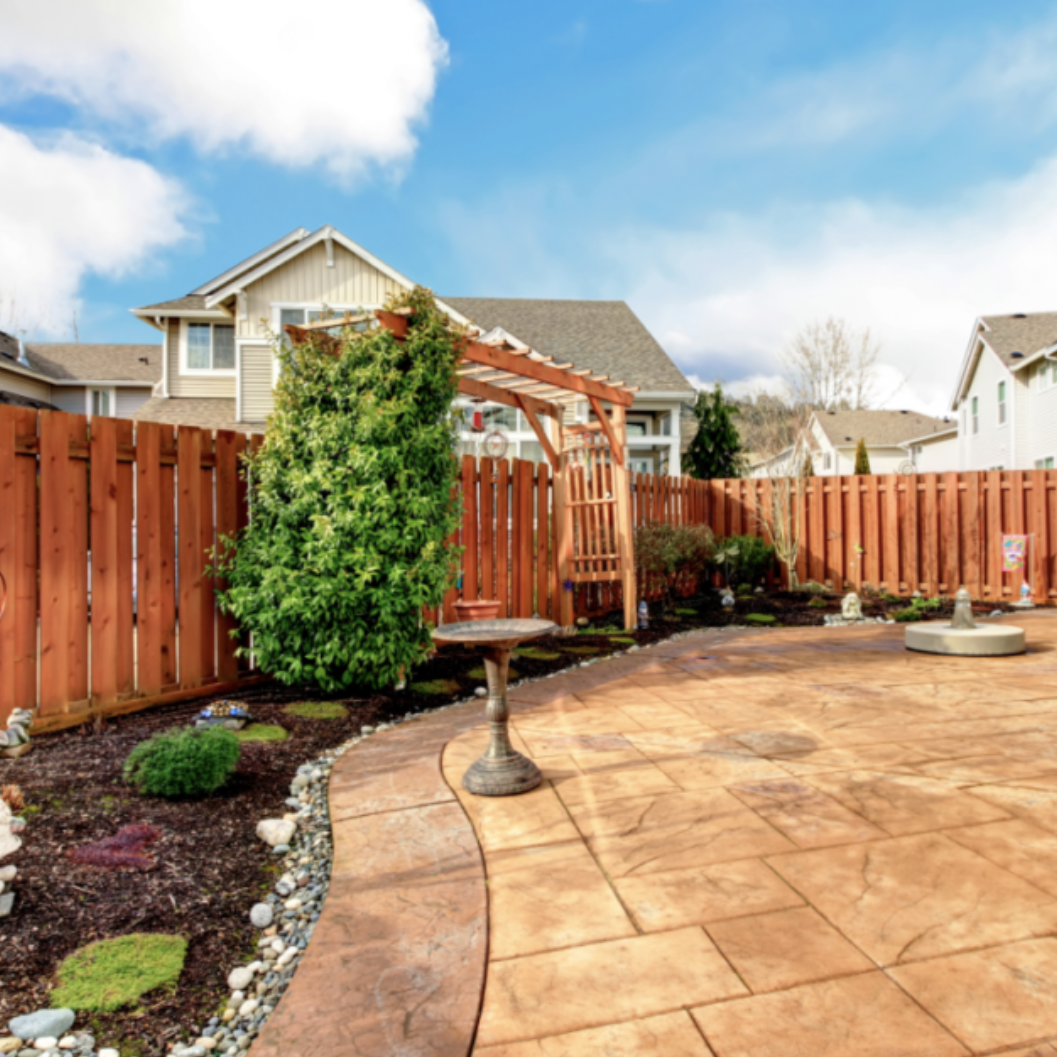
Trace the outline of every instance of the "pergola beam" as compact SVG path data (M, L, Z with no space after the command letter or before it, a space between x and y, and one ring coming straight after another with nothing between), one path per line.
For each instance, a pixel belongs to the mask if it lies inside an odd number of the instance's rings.
M536 435L547 458L555 473L560 472L560 458L553 446L550 439L538 418L532 405L536 402L529 398L517 393L516 398L522 410Z
M549 402L533 397L523 397L523 404L517 394L502 388L471 378L459 377L458 382L458 391L464 395L524 411L530 406L534 414L561 420L561 411Z

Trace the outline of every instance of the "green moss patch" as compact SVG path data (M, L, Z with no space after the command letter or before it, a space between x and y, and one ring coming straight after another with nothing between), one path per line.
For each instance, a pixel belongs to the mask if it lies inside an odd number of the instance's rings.
M698 616L698 611L690 608L679 608L674 610L675 614L679 616L692 618Z
M612 643L627 644L633 645L636 644L636 639L629 637L623 637L615 636L611 638Z
M591 646L571 646L569 647L562 647L563 652L573 654L582 655L596 654L601 651L599 647Z
M338 702L307 701L293 704L288 706L284 709L285 713L296 717L308 719L333 720L346 718L349 714L347 708Z
M532 660L547 661L558 659L561 653L533 647L524 647L515 651L514 656L527 658Z
M111 1012L130 1004L146 993L163 986L174 986L182 970L187 950L187 941L179 936L156 934L132 934L94 943L68 956L58 968L59 986L49 995L52 1007L94 1012Z
M428 681L418 682L410 684L410 688L414 693L437 696L442 695L453 695L458 693L460 689L459 683L455 680L449 679L437 679Z
M235 733L236 738L241 742L259 743L270 742L280 742L286 740L288 733L285 728L277 725L254 723Z
M470 678L483 681L487 679L487 673L485 667L481 665L470 670L468 674ZM515 668L511 667L508 670L508 680L512 681L520 678L520 674Z
M777 623L777 619L773 614L752 613L745 616L745 623L761 625L772 625Z

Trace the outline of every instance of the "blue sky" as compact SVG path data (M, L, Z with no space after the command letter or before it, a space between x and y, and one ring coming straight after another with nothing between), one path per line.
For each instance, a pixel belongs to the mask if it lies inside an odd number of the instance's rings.
M119 0L0 0L0 172L0 307L42 336L60 334L76 304L81 341L152 340L127 308L180 295L294 227L331 223L416 280L447 294L627 299L688 375L746 386L773 384L780 348L803 324L832 313L870 330L881 343L890 405L942 410L976 314L1057 309L1052 260L1057 228L1057 4L1021 0L1014 8L976 1L863 4L761 0L615 0L530 4L405 0L302 0L289 26L267 17L278 0L226 4L223 16L202 0L135 5ZM211 37L241 41L235 58L220 45L180 48L183 16L215 23ZM153 50L157 38L175 40L179 63Z

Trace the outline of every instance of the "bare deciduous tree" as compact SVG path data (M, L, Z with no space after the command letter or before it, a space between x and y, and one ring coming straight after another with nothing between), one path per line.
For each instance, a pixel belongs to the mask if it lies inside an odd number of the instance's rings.
M869 329L857 331L841 318L831 316L823 321L815 321L802 328L789 344L781 358L792 393L792 402L826 410L845 408L857 409L869 407L876 396L877 368L880 346L873 338Z

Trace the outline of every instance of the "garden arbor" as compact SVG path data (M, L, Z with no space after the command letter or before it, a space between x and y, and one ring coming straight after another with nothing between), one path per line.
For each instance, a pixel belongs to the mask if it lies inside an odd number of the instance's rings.
M626 414L637 388L525 348L516 348L504 339L484 342L471 336L464 342L457 368L459 392L466 396L519 410L530 424L553 471L555 534L560 585L560 621L565 627L573 623L573 592L577 584L621 583L625 628L633 628L637 617L630 498L626 448ZM299 345L309 333L377 321L401 341L408 328L407 312L381 310L360 315L321 320L302 326L286 326L286 333ZM567 408L586 400L592 412L592 421L566 424ZM539 511L537 531L547 533L546 511ZM476 594L478 585L465 585L465 590Z

